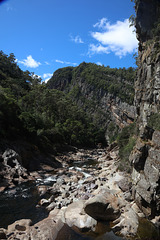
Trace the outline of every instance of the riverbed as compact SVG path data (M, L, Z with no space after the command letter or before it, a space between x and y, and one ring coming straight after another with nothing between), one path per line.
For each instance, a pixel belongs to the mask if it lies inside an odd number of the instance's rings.
M0 217L1 215L0 227L7 228L8 225L20 219L32 219L32 226L39 226L38 224L46 218L46 220L54 208L61 212L61 209L65 209L73 203L78 203L79 200L86 201L94 197L105 190L113 192L122 199L121 206L121 212L131 209L134 209L134 203L130 204L132 200L129 187L124 196L123 193L117 184L124 180L124 174L118 171L115 163L119 161L117 148L116 148L108 153L106 149L86 150L82 149L74 153L68 153L64 156L57 156L57 161L61 161L63 168L52 171L32 173L36 176L35 181L30 181L26 183L19 185L15 188L7 189L4 193L0 195ZM54 239L57 240L80 240L84 239L89 240L118 240L125 239L125 237L116 236L112 228L116 225L111 222L98 221L94 229L80 229L74 225L70 226L65 222ZM154 229L152 235L154 240L159 240L157 233ZM126 221L126 217L121 214L122 218L118 221ZM128 228L131 228L134 223L129 219L130 224ZM144 238L137 238L140 239L146 239L146 235ZM127 189L127 183L125 187ZM128 204L128 207L124 206Z

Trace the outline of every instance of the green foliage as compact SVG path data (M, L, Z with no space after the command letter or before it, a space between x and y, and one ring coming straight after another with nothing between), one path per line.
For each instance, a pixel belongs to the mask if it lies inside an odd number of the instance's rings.
M154 24L154 25L152 29L152 33L154 38L157 37L159 37L160 35L160 18L158 18L158 19Z
M96 104L99 100L99 96L109 92L125 101L132 102L134 92L133 85L134 81L135 69L131 68L127 69L111 69L110 67L98 66L96 64L84 63L75 68L71 67L60 69L55 72L53 79L47 84L40 84L40 79L28 71L24 72L20 69L16 62L13 53L8 56L1 51L0 54L0 136L3 138L24 138L30 141L33 141L45 150L47 149L52 150L56 144L69 144L77 146L94 146L100 143L105 144L105 128L102 119L107 117L100 108ZM80 84L87 83L87 91L93 90L93 96L89 99L82 93ZM91 108L95 115L94 122L86 110ZM77 99L83 107L85 111L78 107L73 99ZM52 89L59 81L61 83L60 90ZM110 132L113 126L110 125ZM116 133L116 128L113 133Z
M28 71L24 72L19 68L15 60L15 58L13 54L8 55L10 56L5 55L1 50L0 52L0 86L1 86L6 89L6 88L10 89L10 91L14 96L17 99L25 94L30 88L30 84L28 83L32 82L32 79L29 72Z
M87 63L83 62L78 67L72 68L74 67L64 68L60 69L55 72L53 76L47 84L48 88L55 88L67 92L74 97L81 96L79 83L86 85L88 91L92 90L94 94L94 100L98 101L99 94L110 93L118 97L123 101L127 102L131 105L133 103L134 93L134 82L136 71L135 69L131 67L127 69L125 68L113 68L101 66L91 63Z
M72 79L72 75L73 67L64 67L66 68L59 69L54 73L54 77L56 77L57 81L57 82L62 81L63 83L63 85L62 85L60 90L64 90L64 88L67 88L68 84L70 84ZM53 87L53 83L54 84L51 80L50 82L49 80L50 84L47 83L48 87L52 89L52 88L56 88L55 87L55 86Z
M160 131L160 113L153 113L148 120L148 126L154 129L155 130L156 130Z
M121 159L119 165L119 169L122 170L126 170L124 171L130 172L131 168L129 160L129 156L132 150L135 145L136 141L136 136L138 135L138 131L137 128L136 123L133 123L128 126L124 127L121 132L118 136L117 138L117 142L119 147L119 151L120 159Z
M134 94L134 81L136 74L136 70L131 67L127 69L125 68L113 68L101 66L92 63L88 63L83 62L79 66L59 69L54 73L52 78L48 81L47 86L50 89L57 89L66 93L71 100L77 105L81 108L83 108L86 113L91 119L95 126L103 129L107 128L107 121L110 120L110 111L108 106L102 108L102 99L107 97L116 101L119 101L119 99L124 102L131 104L133 104ZM115 140L116 135L118 131L117 126L115 131L110 133L111 141Z
M133 14L129 17L129 21L130 25L129 24L130 27L135 26L135 15Z
M108 124L107 129L107 133L109 137L109 143L111 143L115 141L117 137L119 129L117 125L112 121Z
M62 143L62 142L73 145L92 145L96 144L96 140L94 135L96 131L101 132L96 127L91 129L90 126L91 121L84 112L85 111L79 110L77 106L72 103L71 99L67 98L63 92L57 90L53 90L47 89L44 85L40 85L35 87L26 95L19 101L19 105L22 111L20 118L29 132L36 131L37 135L47 139L53 143L59 142Z
M0 88L1 92L0 90L0 138L6 139L7 138L11 139L15 137L19 138L17 137L21 135L22 135L23 130L24 130L21 122L18 117L20 110L18 106L16 105L14 100L13 99L13 98L5 96L5 94L1 91L4 89Z
M81 109L76 106L71 99L71 98L61 91L53 89L48 89L45 84L40 84L40 79L28 71L24 72L18 67L13 54L7 56L1 50L0 55L0 137L8 139L21 138L35 143L39 145L41 149L52 151L55 145L60 144L69 144L77 146L94 146L100 142L105 142L104 137L104 129L100 129L95 125L92 122L91 118ZM65 68L63 72L60 71L59 77L65 81L71 81L71 75L73 68ZM71 95L74 94L78 95L79 91L77 86L75 86Z

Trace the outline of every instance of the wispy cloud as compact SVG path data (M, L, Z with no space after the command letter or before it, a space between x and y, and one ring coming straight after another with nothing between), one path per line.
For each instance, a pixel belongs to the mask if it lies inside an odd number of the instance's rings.
M102 63L100 62L95 63L100 66L102 66Z
M94 28L98 27L100 30L101 28L104 29L110 25L110 24L107 19L108 18L103 18L99 20L100 21L93 25Z
M56 59L55 62L67 65L71 65L76 66L78 64L76 63L71 62L67 61L64 61Z
M89 47L88 55L90 56L94 54L101 54L102 53L109 54L110 52L109 48L104 46L101 44L95 44L97 45L93 44L90 44Z
M83 44L84 42L80 36L78 35L74 37L73 37L71 33L70 36L71 41L72 41L79 44Z
M66 62L56 59L55 62L63 64Z
M34 68L36 68L40 65L42 64L34 59L33 58L30 54L28 57L27 55L27 58L22 60L21 62L19 59L18 63L22 64L27 67Z
M133 27L129 27L129 20L127 19L123 21L118 21L114 24L111 24L106 18L102 18L100 21L93 25L94 28L98 27L99 31L95 32L91 32L91 36L99 43L95 44L90 44L89 47L89 55L91 55L97 53L104 53L108 54L112 52L116 55L120 57L120 58L129 54L133 53L136 49L138 45L138 41L137 41L135 32Z

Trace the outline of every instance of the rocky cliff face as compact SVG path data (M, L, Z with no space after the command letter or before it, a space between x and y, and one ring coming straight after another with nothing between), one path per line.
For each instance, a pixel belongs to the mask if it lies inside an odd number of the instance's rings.
M57 89L64 92L69 95L72 99L79 107L84 109L93 120L93 122L101 128L101 127L105 128L106 132L106 138L109 142L110 137L116 133L118 129L121 129L125 126L133 122L136 114L136 110L133 104L132 98L134 94L133 81L134 83L135 70L131 68L129 69L112 69L108 67L102 67L95 64L82 62L77 68L70 67L59 69L56 71L51 79L48 83L48 87L51 88Z
M153 217L160 213L160 133L159 129L160 117L159 113L160 109L160 37L159 30L160 18L159 20L160 12L160 0L135 0L136 17L135 21L136 25L137 37L139 41L138 73L137 80L135 84L135 104L137 109L138 117L139 131L140 131L138 140L135 148L130 157L130 160L133 166L133 171L132 175L134 188L135 199L146 215ZM156 116L157 125L151 122L154 118Z

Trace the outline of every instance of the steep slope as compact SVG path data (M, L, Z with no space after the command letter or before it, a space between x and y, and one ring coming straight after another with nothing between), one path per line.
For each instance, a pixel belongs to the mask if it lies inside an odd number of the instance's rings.
M84 109L86 113L92 117L93 121L97 126L102 127L106 130L106 137L109 141L114 138L114 135L120 127L121 128L134 121L135 115L135 109L133 105L134 89L134 82L136 70L132 68L126 69L113 69L109 67L99 66L95 64L91 63L87 63L83 62L77 67L70 67L59 69L54 73L53 77L49 80L47 84L48 88L53 89L57 89L64 92L68 94L72 99L79 107Z
M135 148L130 157L130 160L133 166L133 171L132 175L134 186L134 194L137 202L147 216L153 217L160 213L160 130L160 59L160 0L137 0L135 3L136 16L135 23L137 32L137 36L139 40L138 74L136 83L135 84L135 103L138 115L139 132L139 137Z
M94 146L98 143L105 143L104 131L93 124L91 118L87 116L85 112L79 109L64 92L53 89L48 89L44 83L40 84L39 78L35 77L33 73L27 72L29 71L24 72L20 69L15 60L14 54L7 55L0 51L0 151L5 141L18 140L30 142L39 146L41 150L54 152L56 146L66 145L83 146Z

